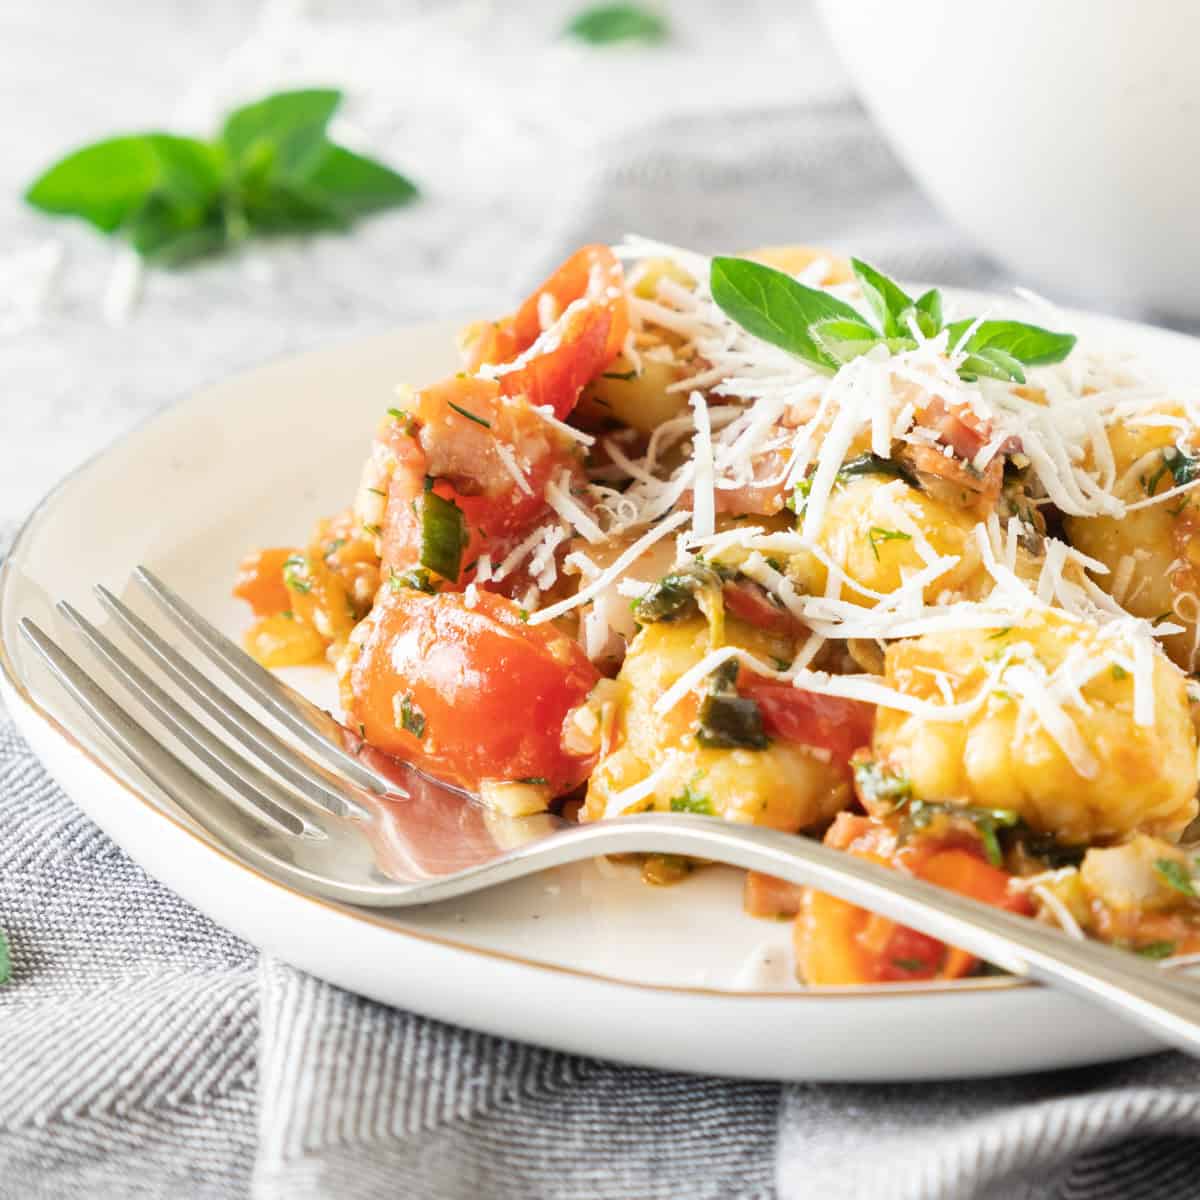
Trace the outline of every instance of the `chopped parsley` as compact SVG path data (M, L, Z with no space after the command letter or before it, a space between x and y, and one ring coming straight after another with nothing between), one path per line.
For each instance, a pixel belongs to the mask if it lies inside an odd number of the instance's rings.
M393 407L388 407L387 412L401 426L401 432L407 436L413 436L416 430L416 422L412 415L398 408Z
M427 724L425 716L416 705L411 694L405 694L401 699L399 707L399 718L401 728L419 739L423 738Z
M1163 940L1148 943L1134 947L1135 953L1141 956L1152 959L1162 959L1172 956L1176 951L1176 943L1171 941Z
M1191 899L1200 899L1193 884L1192 880L1184 865L1172 859L1161 858L1154 861L1154 868L1160 879L1170 887Z
M399 591L407 589L415 590L428 594L435 594L437 589L432 580L429 571L421 567L416 567L403 572L397 572L395 568L391 568L388 582L392 591Z
M899 957L890 959L892 966L899 970L911 973L928 969L929 965L923 960L916 958Z
M531 776L518 779L517 783L535 786L544 786L548 785L548 778L539 776Z
M1021 824L1020 815L1014 810L929 802L913 798L908 804L908 829L919 830L927 827L937 815L963 818L971 822L979 833L986 858L991 865L998 867L1003 864L1003 854L997 833L998 829L1011 829Z
M716 814L711 801L708 796L694 790L691 786L687 785L681 794L671 798L670 802L670 809L674 812L681 812L712 816Z
M283 568L283 578L285 585L288 589L301 594L311 593L312 587L312 581L308 578L309 566L306 556L298 553L289 556L285 561Z
M451 401L447 401L449 407L465 418L489 430L492 428L491 422L481 417L467 409Z
M1177 447L1173 446L1161 450L1162 463L1148 479L1143 476L1142 483L1147 495L1154 495L1160 482L1168 473L1172 477L1174 487L1184 486L1200 476L1200 457L1192 457Z
M895 810L901 807L912 798L912 784L908 776L883 765L874 760L864 759L853 763L854 778L857 790L864 801L873 804L887 803Z
M897 530L887 529L879 527L870 527L868 538L875 559L879 561L878 544L882 542L897 541L912 541L910 534Z
M1121 681L1128 678L1128 671L1117 663L1113 663L1111 667L1111 674L1113 679L1117 681Z

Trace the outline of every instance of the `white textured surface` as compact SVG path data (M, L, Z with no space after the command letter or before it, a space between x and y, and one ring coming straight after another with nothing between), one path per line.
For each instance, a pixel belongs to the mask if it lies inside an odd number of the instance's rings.
M117 0L102 6L71 0L47 8L10 5L0 15L0 94L7 114L0 170L0 444L21 447L0 475L0 530L15 521L56 478L140 417L201 384L255 361L427 316L489 311L517 296L568 240L589 180L614 145L638 128L683 113L763 107L838 93L841 79L805 7L758 1L674 5L675 41L661 49L591 50L557 36L576 4L554 0L516 5L458 0L398 3L145 3ZM152 272L134 287L118 250L75 222L47 219L20 204L19 192L48 162L75 145L107 134L156 127L202 133L232 104L283 86L340 85L349 94L337 133L407 170L424 188L421 204L364 222L350 235L249 245L241 255L177 273Z

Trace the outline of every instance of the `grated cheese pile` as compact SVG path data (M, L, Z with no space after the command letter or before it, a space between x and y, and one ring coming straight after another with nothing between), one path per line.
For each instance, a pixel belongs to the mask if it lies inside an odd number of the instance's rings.
M1019 545L1037 533L1025 517L989 515L977 524L962 553L976 555L993 586L985 599L970 602L936 590L964 556L937 552L919 525L897 505L894 535L912 544L923 566L905 572L897 589L882 594L856 578L822 538L841 471L856 445L886 459L905 446L954 455L929 413L931 404L969 417L988 437L967 467L978 475L1005 452L1024 455L1029 501L1077 517L1120 517L1199 487L1198 479L1132 503L1123 498L1108 431L1118 422L1167 425L1185 437L1200 424L1191 400L1174 398L1185 418L1158 411L1170 396L1142 364L1107 348L1081 345L1061 364L1029 369L1027 386L987 379L967 383L957 373L966 355L945 331L927 338L913 325L915 348L891 355L880 346L829 375L749 334L724 314L708 292L709 260L693 251L634 237L615 249L633 273L647 260L667 260L695 281L692 287L663 272L652 299L628 289L632 327L625 354L635 368L664 355L684 368L668 390L680 394L679 412L640 443L629 429L593 438L541 413L550 424L604 455L587 488L573 490L567 473L547 484L544 495L553 517L489 571L496 581L525 564L537 585L526 598L532 625L581 609L581 641L593 658L612 652L618 614L647 587L638 563L673 533L675 564L729 558L811 632L793 663L782 671L730 646L714 650L658 699L657 710L665 713L728 658L737 657L755 671L801 688L948 721L965 719L1001 688L1020 704L1020 721L1040 724L1085 779L1099 770L1076 723L1089 709L1081 689L1101 671L1116 667L1134 677L1134 720L1154 725L1155 638L1184 628L1164 620L1154 626L1131 615L1090 577L1108 569L1055 537L1040 538L1040 572L1031 580L1018 573ZM1036 613L1053 611L1099 630L1100 658L1072 654L1052 673L1031 657L1011 652L989 668L984 686L970 695L956 695L952 679L939 678L940 703L913 698L872 675L837 675L811 668L822 648L830 640L867 639L880 643L946 630L1007 628ZM790 498L803 480L805 496L795 531L773 532L749 517L724 529L718 516L739 513L740 498L774 494ZM803 594L778 566L778 558L805 553L821 562L829 579L823 595ZM543 313L537 352L557 344L568 310ZM561 571L579 578L578 591L539 608L540 594L554 585ZM1115 574L1113 592L1124 599L1138 565L1131 558ZM865 312L856 283L826 289ZM796 278L820 286L828 265L817 260ZM621 547L599 567L587 550L607 545ZM530 486L515 462L505 462L520 486ZM555 551L570 540L570 552L557 563ZM494 376L522 362L483 371Z

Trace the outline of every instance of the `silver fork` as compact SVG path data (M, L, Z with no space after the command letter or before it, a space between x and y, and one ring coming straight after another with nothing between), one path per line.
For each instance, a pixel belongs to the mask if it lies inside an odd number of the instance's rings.
M650 813L579 825L549 815L510 819L475 804L469 797L360 746L328 715L254 662L147 569L138 567L134 578L199 653L295 740L285 739L229 695L109 590L95 589L101 604L175 695L70 605L57 606L141 707L210 777L206 778L137 721L30 619L21 620L22 632L92 723L118 751L238 859L314 895L374 908L419 905L471 893L542 869L599 855L645 852L695 856L767 873L841 897L977 955L1011 973L1048 983L1092 1000L1190 1053L1200 1054L1200 984L1123 951L1066 936L1056 929L953 893L802 837L695 815Z

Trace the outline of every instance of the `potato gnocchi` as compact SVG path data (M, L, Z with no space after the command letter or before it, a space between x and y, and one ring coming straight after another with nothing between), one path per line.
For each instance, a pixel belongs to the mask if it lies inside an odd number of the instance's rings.
M915 294L867 263L808 246L777 246L726 258L633 237L618 246L582 246L510 314L463 331L461 371L440 382L402 389L378 423L354 500L304 547L262 550L245 561L236 590L255 610L247 649L271 667L324 658L337 666L348 736L419 767L511 817L551 809L590 822L654 811L760 825L826 843L1019 913L1160 958L1200 952L1196 726L1200 609L1200 412L1143 364L1017 314L961 312L935 288ZM954 979L985 969L969 954L820 894L751 874L747 910L793 921L797 970L812 985ZM657 855L641 864L650 884L677 883L695 865Z

